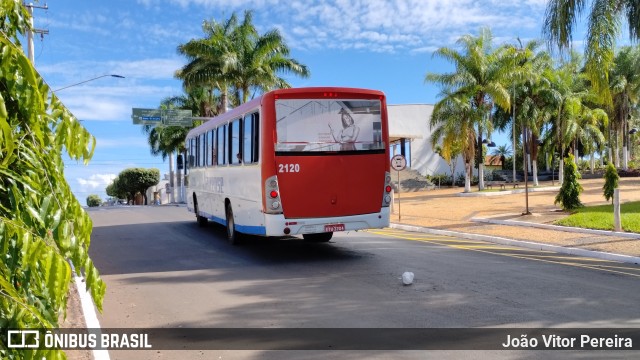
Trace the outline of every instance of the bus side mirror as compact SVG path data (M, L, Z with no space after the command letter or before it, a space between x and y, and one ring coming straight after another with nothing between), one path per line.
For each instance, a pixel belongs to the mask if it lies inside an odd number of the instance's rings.
M178 155L177 158L177 169L180 170L184 169L184 164L183 157L182 155Z

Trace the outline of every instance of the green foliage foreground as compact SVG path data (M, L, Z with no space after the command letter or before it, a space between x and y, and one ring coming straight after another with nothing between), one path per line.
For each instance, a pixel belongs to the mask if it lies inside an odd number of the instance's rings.
M574 213L566 218L557 221L555 224L565 226L593 229L606 230L614 230L613 204L580 208ZM629 232L640 233L640 202L628 202L620 205L621 218L621 222L623 230Z
M19 1L3 1L0 10L0 24L3 31L0 35L0 166L0 251L3 255L0 262L0 359L25 358L48 359L65 358L61 350L17 350L5 349L7 329L44 328L58 328L60 317L65 314L72 272L71 263L78 274L84 274L87 286L97 307L101 309L105 286L88 255L92 222L72 193L64 177L63 150L73 159L88 161L94 152L95 140L63 105L36 71L19 46L16 34L24 30L19 25L28 15Z

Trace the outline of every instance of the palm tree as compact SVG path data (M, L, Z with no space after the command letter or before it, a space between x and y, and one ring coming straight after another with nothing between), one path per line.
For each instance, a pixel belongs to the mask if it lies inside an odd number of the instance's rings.
M580 57L577 53L572 52L570 60L552 71L545 72L545 77L549 82L551 89L552 105L556 108L553 115L548 141L556 144L558 153L560 157L559 166L559 182L563 181L565 151L571 143L573 139L568 129L570 123L580 116L582 107L583 99L585 99L587 92L584 88L584 76L579 72L581 65L581 61Z
M205 22L203 27L206 37L202 39L194 39L178 47L178 52L188 58L189 63L176 72L176 77L183 80L185 87L201 86L207 88L212 99L216 91L220 92L221 103L216 113L225 112L229 101L229 94L234 94L233 101L238 104L248 101L251 91L259 90L263 92L277 88L287 88L292 86L278 74L289 73L308 78L310 73L306 66L289 57L290 50L278 30L271 30L263 35L259 34L252 22L252 11L246 11L240 24L235 13L224 23L219 23L214 20Z
M161 156L164 162L169 157L170 179L170 185L173 190L174 187L174 167L172 157L174 153L183 153L185 150L185 139L188 132L192 127L154 125L144 125L142 128L143 133L147 134L150 151L153 156ZM187 96L177 96L166 98L161 102L160 109L189 109L198 108L199 100L192 95ZM181 185L181 179L178 175L178 186ZM170 195L173 203L173 191ZM193 114L199 114L196 110Z
M520 45L520 49L516 49L512 46L503 47L508 57L512 58L511 63L517 65L511 70L510 85L514 97L513 101L514 111L517 104L518 109L515 116L511 115L511 125L512 131L520 125L524 127L522 131L529 140L524 145L524 156L530 153L534 186L538 185L537 171L538 141L542 136L546 124L550 119L552 110L549 105L550 93L549 82L544 76L545 71L551 68L551 59L548 53L538 50L540 43L536 41L530 41L524 46ZM502 129L506 127L506 120L504 115L498 117L498 127ZM514 167L514 180L515 178L515 165ZM525 173L530 170L525 168ZM516 146L514 138L514 147Z
M510 98L507 90L503 84L509 68L502 51L492 49L492 35L489 29L485 28L480 31L479 36L466 35L457 40L457 44L462 47L462 51L444 47L439 49L433 54L452 62L456 68L455 72L442 74L428 73L425 80L439 85L447 90L442 101L453 104L465 100L469 102L471 108L468 112L470 119L460 121L474 127L477 138L476 146L479 147L476 154L478 167L479 189L484 189L482 147L482 138L485 133L490 134L493 128L490 117L494 104L506 109L510 108ZM470 134L470 129L464 131Z
M601 145L605 143L605 138L601 130L601 125L607 126L608 122L608 117L605 111L599 108L590 108L583 104L580 116L574 118L568 125L567 132L568 136L573 138L574 157L578 158L579 145L581 145L585 153L589 153L592 159L591 163L593 163L593 152Z
M210 21L204 21L202 28L206 36L202 39L193 39L186 43L178 46L178 53L187 57L189 62L175 73L175 76L183 81L183 85L187 92L196 87L205 88L209 96L209 104L213 103L215 90L220 92L220 103L215 107L213 112L217 114L225 112L228 104L228 91L232 80L230 70L236 60L235 53L231 39L233 33L238 26L238 20L235 12L225 23L219 23L214 20Z
M278 88L290 88L291 86L285 79L277 74L282 73L288 73L308 78L310 73L306 66L289 57L290 51L279 31L275 28L260 36L251 22L252 18L252 13L248 11L245 15L245 20L242 25L238 27L232 36L234 47L238 52L230 70L233 83L236 89L241 95L241 102L248 102L251 90L257 90L264 92Z
M640 33L640 3L636 0L592 0L587 29L587 36L585 52L586 60L585 69L588 76L596 93L600 95L603 102L611 104L611 95L609 89L609 71L614 63L614 53L616 42L616 38L620 32L623 21L627 23L631 40L638 41ZM561 50L570 48L573 32L578 24L577 19L581 14L587 4L587 0L550 0L547 5L543 33L550 44L558 46Z
M502 165L502 171L503 169L504 171L505 167L506 158L511 156L512 155L511 148L507 145L501 145L497 147L492 149L491 153L492 157L492 163L494 159L499 159Z
M616 56L614 65L609 76L610 86L613 102L610 112L611 117L615 134L621 134L623 138L623 160L622 167L626 170L628 167L628 138L629 126L628 121L630 117L632 108L639 103L640 91L640 74L638 74L638 68L640 65L640 50L636 47L627 47L620 48Z
M476 134L474 126L474 119L477 118L476 112L467 96L455 96L446 89L442 91L443 99L435 104L430 121L430 127L435 129L431 135L431 142L434 147L436 143L441 143L441 156L446 159L451 157L455 152L461 152L465 163L465 187L464 192L471 192L471 187L472 165L474 158L476 143Z

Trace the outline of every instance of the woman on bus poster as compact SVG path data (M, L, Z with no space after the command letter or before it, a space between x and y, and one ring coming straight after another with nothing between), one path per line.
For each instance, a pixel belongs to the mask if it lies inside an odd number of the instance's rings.
M341 116L342 128L337 135L330 122L328 124L334 141L341 144L340 151L355 151L356 149L355 144L357 140L360 130L358 126L356 126L353 118L346 109L340 108L339 112L338 112Z

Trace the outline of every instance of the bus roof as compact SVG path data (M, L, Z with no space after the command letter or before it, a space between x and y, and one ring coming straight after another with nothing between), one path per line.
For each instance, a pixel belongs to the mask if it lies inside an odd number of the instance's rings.
M383 91L368 89L344 87L302 87L300 88L278 89L264 94L222 114L205 121L203 124L193 129L187 134L187 138L215 128L222 123L226 123L235 119L244 114L251 112L259 107L264 97L269 94L278 95L293 95L311 93L323 93L327 92L336 93L344 92L349 93L357 93L365 95L385 97Z

